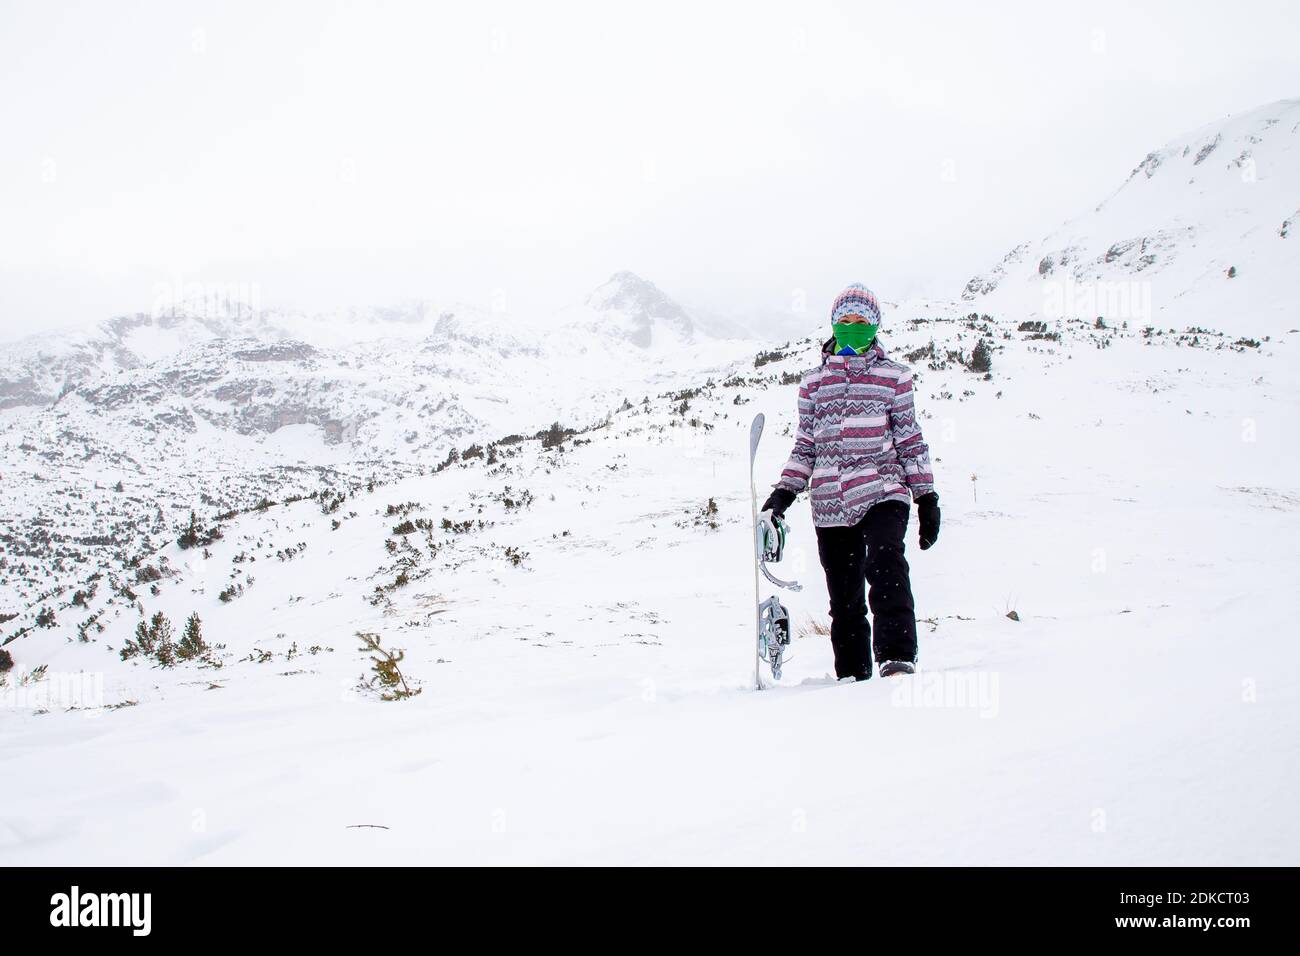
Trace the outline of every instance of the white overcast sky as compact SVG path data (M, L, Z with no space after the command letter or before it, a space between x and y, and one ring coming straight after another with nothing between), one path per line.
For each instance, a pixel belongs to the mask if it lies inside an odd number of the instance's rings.
M1300 2L1194 3L683 3L255 2L0 2L0 335L9 336L150 308L161 281L255 286L262 304L323 308L424 298L488 303L499 288L515 321L576 301L615 270L633 269L684 301L726 312L787 310L795 288L817 309L848 281L863 280L891 300L919 293L952 294L1017 242L1044 233L1112 191L1149 150L1194 126L1300 92Z

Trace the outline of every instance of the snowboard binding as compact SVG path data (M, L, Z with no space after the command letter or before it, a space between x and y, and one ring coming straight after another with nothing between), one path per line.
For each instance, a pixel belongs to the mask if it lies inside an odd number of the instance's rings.
M767 562L778 563L783 557L788 528L781 516L763 512L758 521L756 548L760 569L769 582L777 586L797 592L801 590L801 586L798 582L781 580L773 575L767 567Z
M788 611L779 601L775 594L759 605L759 622L758 658L769 665L775 680L780 680L786 650L791 642Z

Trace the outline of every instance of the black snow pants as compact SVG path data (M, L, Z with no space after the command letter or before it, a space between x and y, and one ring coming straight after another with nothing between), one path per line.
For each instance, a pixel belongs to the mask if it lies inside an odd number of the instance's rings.
M917 661L916 619L908 565L904 555L904 538L911 508L901 501L884 501L870 508L864 517L854 526L817 527L818 549L830 596L831 636L837 678L852 676L863 680L872 674L871 627L867 619L867 601L875 622L875 661Z

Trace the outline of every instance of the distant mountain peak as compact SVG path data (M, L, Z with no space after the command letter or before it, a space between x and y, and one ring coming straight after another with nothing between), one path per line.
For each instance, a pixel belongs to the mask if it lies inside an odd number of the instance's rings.
M687 342L693 338L695 330L694 322L684 308L651 282L630 271L618 271L587 297L585 304L600 314L609 325L619 329L634 345L647 348L667 335Z

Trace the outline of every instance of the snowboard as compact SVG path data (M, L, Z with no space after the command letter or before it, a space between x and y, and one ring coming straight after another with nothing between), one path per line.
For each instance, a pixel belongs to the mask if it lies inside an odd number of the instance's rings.
M757 494L754 482L755 462L765 423L765 416L760 412L752 420L749 439L749 484L751 496L751 518L752 522L751 551L754 581L755 633L756 637L754 671L755 690L763 690L762 665L768 663L775 681L780 679L786 649L790 643L789 613L774 594L764 601L760 595L760 573L775 585L797 591L802 587L796 582L787 582L773 576L767 569L766 560L767 553L760 529Z

